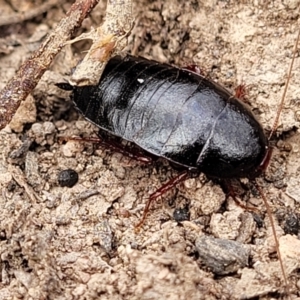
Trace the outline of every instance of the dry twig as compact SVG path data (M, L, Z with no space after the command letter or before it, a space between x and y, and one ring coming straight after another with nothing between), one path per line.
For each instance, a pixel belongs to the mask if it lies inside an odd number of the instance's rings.
M77 0L71 7L66 17L62 19L54 31L48 35L37 51L26 61L22 65L15 76L10 80L6 86L0 93L0 130L8 124L12 118L20 104L35 87L44 73L50 65L54 58L70 37L75 28L79 27L82 22L99 1L100 0Z
M81 86L88 85L96 85L99 81L101 75L107 63L111 57L121 52L127 44L127 38L130 33L133 26L132 7L132 0L110 0L107 4L105 21L101 26L96 29L93 29L88 33L83 34L69 43L71 43L85 39L91 39L93 43L89 51L81 63L77 66L75 71L72 75L70 82L73 85Z

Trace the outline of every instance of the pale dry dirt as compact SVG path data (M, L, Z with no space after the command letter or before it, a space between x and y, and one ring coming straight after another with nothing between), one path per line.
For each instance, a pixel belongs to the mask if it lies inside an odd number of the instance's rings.
M89 143L73 141L61 142L58 137L83 136L94 136L97 129L77 114L69 100L67 92L62 92L53 84L65 80L87 47L84 41L70 47L66 47L43 77L38 86L19 110L12 123L0 132L0 268L0 299L284 299L283 276L276 256L274 240L265 206L255 188L243 179L243 189L236 187L245 203L257 208L255 212L239 207L231 199L225 200L225 194L220 185L207 179L204 175L186 181L156 203L140 232L135 232L134 225L139 221L148 195L178 173L163 159L147 166ZM243 82L248 88L247 98L252 109L267 132L272 127L277 105L282 95L288 67L299 27L299 0L269 1L205 1L156 0L152 1L135 1L133 9L136 21L129 39L128 52L179 66L197 64L212 78L231 90ZM299 97L300 61L297 57L276 137L273 157L266 173L259 181L273 213L283 261L288 278L291 299L300 299L300 247L298 222L300 201L300 162L299 141L300 101ZM11 78L18 67L39 44L41 40L62 17L71 4L65 2L32 20L0 28L0 89ZM79 182L72 188L60 187L57 181L58 172L71 167L79 173ZM0 16L31 8L28 1L0 1ZM105 2L98 5L80 32L99 25L104 15ZM179 224L173 218L174 209L189 206L190 219ZM38 6L41 2L35 1L33 5Z

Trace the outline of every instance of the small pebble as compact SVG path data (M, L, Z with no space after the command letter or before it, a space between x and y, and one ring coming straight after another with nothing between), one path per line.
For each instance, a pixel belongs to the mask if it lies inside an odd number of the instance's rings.
M190 219L190 215L189 208L187 207L183 208L176 208L173 213L173 218L176 220L174 221L180 222L185 221Z
M71 169L61 171L58 175L58 181L60 186L63 187L72 187L77 183L78 179L78 174L75 170Z
M291 234L298 235L300 229L300 225L298 216L295 213L291 213L287 215L284 226L284 230L286 234Z
M198 252L201 260L206 266L210 268L213 273L220 275L224 275L237 272L241 268L247 267L250 253L250 248L245 247L244 245L240 243L235 241L215 238L207 236L202 236L196 239L195 245Z

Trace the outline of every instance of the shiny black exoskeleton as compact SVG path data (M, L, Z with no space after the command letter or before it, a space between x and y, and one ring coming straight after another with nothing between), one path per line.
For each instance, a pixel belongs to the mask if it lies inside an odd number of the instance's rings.
M126 57L116 56L109 61L97 86L73 87L73 101L84 117L98 126L98 127L137 145L146 151L159 157L163 157L177 164L192 170L198 170L212 177L225 178L250 177L258 174L267 154L268 146L268 141L261 126L248 108L225 89L208 79L185 69L181 69L142 58L127 55Z

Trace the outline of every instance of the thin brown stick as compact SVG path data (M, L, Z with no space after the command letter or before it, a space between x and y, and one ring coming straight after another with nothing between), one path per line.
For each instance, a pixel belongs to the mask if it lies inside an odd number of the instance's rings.
M63 18L53 32L48 35L37 51L26 61L22 65L15 76L10 80L6 86L0 93L0 130L6 126L11 120L20 104L35 87L44 73L50 65L54 58L64 45L64 43L68 40L75 29L80 26L82 22L87 16L99 1L100 0L77 0L71 7L65 18Z
M35 8L28 10L28 11L10 14L8 15L0 16L0 26L10 25L13 24L20 23L24 21L29 20L46 12L53 6L55 6L61 3L63 1L59 0L49 0L45 3L43 3Z

